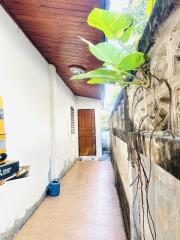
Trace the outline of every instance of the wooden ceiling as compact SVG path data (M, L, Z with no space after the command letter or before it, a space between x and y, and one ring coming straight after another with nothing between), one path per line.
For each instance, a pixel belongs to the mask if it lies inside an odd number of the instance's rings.
M16 22L48 62L55 65L58 73L75 95L97 98L102 98L103 88L102 86L94 85L89 85L84 81L79 82L69 80L72 75L69 68L72 65L77 65L82 67L88 71L98 67L102 64L94 58L89 52L87 46L77 37L80 36L94 43L97 43L103 40L103 34L99 31L88 26L86 22L89 12L95 7L104 8L104 0L0 0L2 5Z

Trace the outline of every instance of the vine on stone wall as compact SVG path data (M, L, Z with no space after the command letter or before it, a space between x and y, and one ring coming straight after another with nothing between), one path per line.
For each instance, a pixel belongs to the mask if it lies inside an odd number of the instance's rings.
M90 51L95 57L103 62L103 64L101 68L82 74L73 76L71 80L77 80L91 79L86 83L91 84L117 84L126 88L132 85L138 86L134 94L132 105L132 121L134 121L134 116L136 108L142 99L140 99L135 103L135 98L139 89L144 89L145 91L149 91L149 89L153 89L154 79L160 82L164 82L168 89L170 95L168 132L173 136L171 114L171 106L172 96L171 89L168 83L165 79L160 79L151 73L150 67L151 63L150 58L145 54L137 50L140 37L148 20L147 15L143 16L142 13L142 6L147 6L147 10L150 15L156 1L154 0L141 0L141 5L135 7L134 10L130 8L129 12L122 13L118 13L96 8L91 12L88 18L88 24L102 31L110 42L105 42L95 45L85 39L81 38L84 43L88 45ZM127 141L132 143L131 148L134 149L136 157L135 160L137 172L137 176L131 185L136 184L136 193L133 201L135 202L139 191L140 191L141 204L142 208L142 216L143 240L145 240L145 212L146 214L148 224L152 239L156 240L156 231L154 221L150 210L149 199L149 186L151 178L152 169L151 152L151 148L153 136L163 120L158 121L151 133L150 139L149 150L150 161L149 172L146 171L141 156L140 141L141 143L141 128L144 122L149 117L148 113L140 119L138 129L133 129L133 134L129 134L133 141L129 140ZM154 110L156 107L156 99L154 99Z

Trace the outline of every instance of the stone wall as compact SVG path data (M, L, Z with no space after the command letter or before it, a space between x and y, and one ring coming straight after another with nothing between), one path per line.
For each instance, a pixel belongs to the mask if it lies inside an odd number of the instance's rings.
M143 37L140 43L140 49L147 53L152 58L150 69L153 76L150 89L139 87L130 87L126 90L122 90L114 109L110 121L111 137L113 156L113 164L116 174L116 184L120 193L126 227L129 239L143 239L143 235L146 240L152 239L152 231L155 239L160 240L178 240L180 235L180 211L178 205L180 197L180 90L180 8L179 1L163 1L158 0L152 16L148 24ZM136 74L141 78L141 73ZM155 232L153 229L153 223L155 227Z

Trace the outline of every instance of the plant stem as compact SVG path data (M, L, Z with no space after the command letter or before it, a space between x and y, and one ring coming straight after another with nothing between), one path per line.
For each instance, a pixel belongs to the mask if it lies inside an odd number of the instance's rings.
M126 71L119 69L118 70L118 71L128 75L132 77L133 79L137 79L142 83L144 83L144 81L140 78ZM132 82L131 81L131 83L132 83Z
M132 77L134 78L136 77L132 74L126 71L119 69L117 70Z

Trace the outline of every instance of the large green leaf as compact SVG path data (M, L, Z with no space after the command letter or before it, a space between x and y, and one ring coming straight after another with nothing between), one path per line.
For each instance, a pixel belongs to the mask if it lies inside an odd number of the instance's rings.
M121 70L117 70L116 74L116 79L110 79L109 77L105 78L93 78L91 79L86 83L91 84L116 84L121 86L124 87L128 86L132 84L131 82L127 82L126 80L126 76L127 77L129 73Z
M123 70L128 71L135 69L138 69L143 63L144 65L145 60L144 53L140 52L137 52L130 54L124 58L118 66L119 68Z
M88 41L82 38L81 38L84 42L88 44L90 52L98 59L102 61L108 63L106 64L118 65L121 60L122 60L124 56L123 54L118 47L116 47L110 43L106 42L100 43L95 46L95 45Z
M113 84L117 81L113 80L109 80L101 78L93 78L91 79L86 83L91 84L93 85L94 84Z
M99 79L94 78L90 80L86 83L93 85L98 84L98 85L101 84L112 84L121 85L119 86L125 87L133 84L134 86L134 83L130 82L128 82L124 79L123 78L119 79L115 80L117 81L112 81L105 79L103 79L99 78Z
M109 39L119 39L127 28L129 28L133 21L132 15L131 14L119 13L109 11L97 8L94 8L88 17L88 23L89 25L98 29L104 32L105 36Z
M71 76L71 80L80 80L92 78L102 78L111 80L115 80L117 79L117 75L116 71L104 68L100 68L83 74L73 76L72 78Z
M134 26L132 26L128 28L119 39L124 43L126 43L129 39L133 33L134 31Z
M147 12L149 16L150 16L155 5L157 0L149 0L147 8Z

